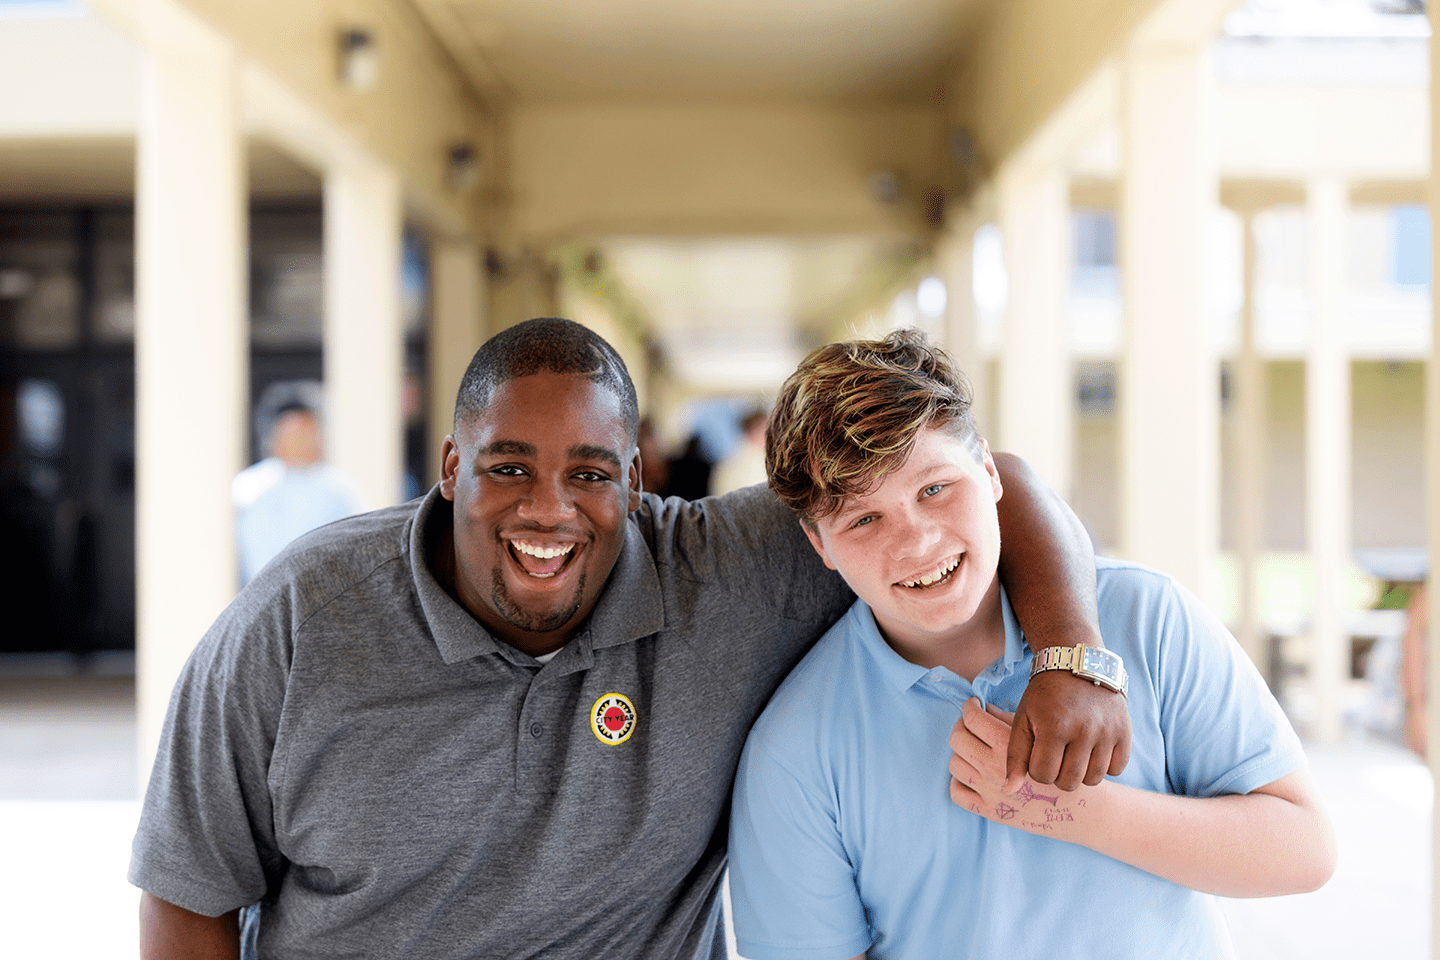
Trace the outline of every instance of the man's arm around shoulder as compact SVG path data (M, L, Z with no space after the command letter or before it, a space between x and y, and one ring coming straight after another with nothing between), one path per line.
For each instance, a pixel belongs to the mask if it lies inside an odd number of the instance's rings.
M1029 645L1036 651L1053 646L1072 646L1082 643L1103 648L1096 601L1095 556L1087 531L1071 509L1021 458L997 452L993 456L1005 492L997 504L1002 546L998 572ZM1017 708L1007 767L1009 782L1017 788L1025 773L1040 784L1055 784L1065 791L1099 783L1105 775L1118 776L1129 759L1131 730L1124 696L1067 673L1049 672L1029 683Z
M140 906L140 960L238 960L240 954L238 910L233 910L216 917L210 917L187 910L147 893L142 891Z

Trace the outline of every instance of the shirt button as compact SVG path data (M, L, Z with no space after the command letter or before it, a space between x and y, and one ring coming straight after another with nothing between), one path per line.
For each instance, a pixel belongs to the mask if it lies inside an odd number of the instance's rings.
M942 682L944 678L943 674L938 672L930 674L930 678L932 682Z
M543 725L537 722L532 724L530 728L530 732L533 737L537 738L541 737L544 731Z

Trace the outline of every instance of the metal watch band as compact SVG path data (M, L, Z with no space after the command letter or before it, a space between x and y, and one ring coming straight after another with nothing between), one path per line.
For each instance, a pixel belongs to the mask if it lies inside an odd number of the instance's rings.
M1034 655L1030 672L1032 678L1038 673L1050 670L1066 670L1084 679L1089 679L1097 685L1104 686L1126 696L1128 692L1128 675L1120 657L1111 651L1103 652L1114 659L1118 674L1113 678L1091 670L1084 670L1084 656L1087 645L1082 643L1071 647L1052 647L1044 648Z

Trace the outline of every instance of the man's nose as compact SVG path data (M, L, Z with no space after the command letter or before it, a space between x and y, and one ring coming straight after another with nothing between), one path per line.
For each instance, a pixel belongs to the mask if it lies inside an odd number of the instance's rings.
M573 519L576 512L571 492L562 479L546 480L537 478L532 484L527 496L519 502L518 513L522 518L541 525L552 526Z

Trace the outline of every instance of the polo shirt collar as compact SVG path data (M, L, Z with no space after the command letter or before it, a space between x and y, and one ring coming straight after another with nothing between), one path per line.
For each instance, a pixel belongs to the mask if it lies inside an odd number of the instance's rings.
M453 510L440 494L438 483L423 499L404 533L413 582L427 623L443 660L449 665L496 652L509 659L523 655L498 640L444 590L427 564L426 535L434 535L441 524L453 523ZM665 620L658 571L636 523L627 520L622 550L594 610L567 646L582 645L587 651L627 643L659 631Z
M872 610L865 601L857 599L847 616L852 618L862 647L866 650L880 677L898 691L905 691L930 675L933 671L907 660L890 647L880 632ZM990 684L995 685L1007 678L1029 661L1031 653L1008 599L1008 595L1002 584L1000 596L1005 633L1005 650L997 662L1002 665L997 676L989 676ZM977 677L976 684L996 667L993 663ZM953 676L947 668L935 668Z

